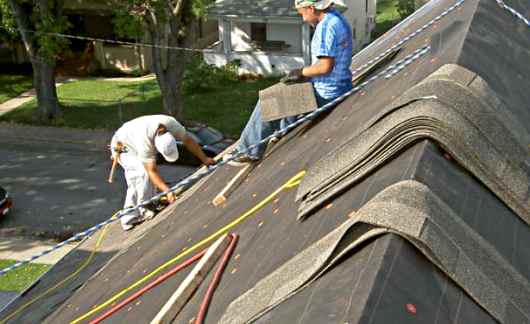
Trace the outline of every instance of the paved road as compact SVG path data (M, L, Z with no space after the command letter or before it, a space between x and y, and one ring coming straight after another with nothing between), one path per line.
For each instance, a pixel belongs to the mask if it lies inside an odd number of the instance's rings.
M49 142L44 141L38 142L25 139L0 137L0 184L9 191L14 201L14 208L6 218L0 221L0 235L22 235L61 239L68 235L82 230L94 224L107 219L113 212L121 207L125 191L125 184L121 170L117 171L115 184L108 184L106 180L110 166L108 155L104 150L89 150L71 143ZM161 166L161 172L168 181L176 181L193 172L194 168L174 166Z

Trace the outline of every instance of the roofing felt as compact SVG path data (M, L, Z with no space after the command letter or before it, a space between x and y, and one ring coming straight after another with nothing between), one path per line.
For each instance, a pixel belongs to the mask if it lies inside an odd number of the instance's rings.
M213 16L226 16L249 17L286 17L299 18L294 6L294 0L220 0L211 5L208 9L208 15Z
M194 188L194 192L164 212L163 218L139 239L81 274L76 283L49 293L48 299L39 300L11 318L10 322L34 322L65 323L89 313L88 320L109 309L101 304L117 302L169 268L150 274L159 267L242 215L304 169L309 177L327 157L342 153L337 148L360 148L349 153L356 158L366 152L363 141L375 148L390 144L369 159L370 167L362 169L349 157L347 168L337 163L329 174L335 175L346 169L360 170L354 181L344 178L330 185L341 189L317 203L302 223L297 220L300 203L296 199L304 199L320 182L305 178L298 187L280 190L259 210L230 229L240 235L239 243L210 305L206 322L213 323L236 317L243 310L227 311L248 295L270 292L257 286L278 274L287 288L277 290L284 295L271 300L282 302L271 308L270 299L248 299L255 311L243 318L255 318L259 322L304 322L387 323L391 322L516 323L528 316L528 283L530 273L530 230L527 221L528 198L516 185L528 171L528 155L519 156L529 144L530 114L525 103L530 102L530 66L526 63L530 52L530 29L490 0L468 0L403 44L394 62L427 45L432 49L388 79L378 79L343 101L333 112L292 132L273 147L273 151L258 165L224 205L215 208L210 202L238 170L228 166L219 169ZM150 321L189 272L188 268L175 275L108 319L114 323ZM353 65L361 66L453 6L453 1L439 0L353 59ZM0 315L3 319L73 272L83 260L69 256L23 296L13 303ZM354 240L333 241L331 254L324 248L310 260L299 256L346 223L351 225L347 233L365 235L363 241L346 249ZM177 317L177 322L187 322L196 316L206 285L202 285ZM418 137L399 147L389 133L395 125L404 125L402 133ZM411 116L438 122L425 136L412 131L426 129L429 123L409 123ZM516 169L486 167L493 161L504 161L508 156ZM520 12L530 13L530 4L513 3ZM278 271L294 265L302 268L291 275ZM109 229L109 237L119 234L119 225ZM514 198L504 189L513 182ZM463 143L456 146L446 139L458 140ZM348 252L335 258L338 250ZM401 115L403 123L394 122Z

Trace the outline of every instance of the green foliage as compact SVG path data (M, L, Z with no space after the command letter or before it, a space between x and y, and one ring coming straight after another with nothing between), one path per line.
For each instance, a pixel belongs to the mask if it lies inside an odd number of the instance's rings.
M193 58L192 64L189 64L185 72L182 87L184 94L201 93L211 91L219 87L220 84L237 81L237 69L240 63L236 62L232 62L224 67L216 67L208 64L203 60L202 55L198 55Z
M67 50L69 50L69 46L70 42L67 38L59 37L49 34L62 33L66 32L71 26L66 16L60 16L58 17L43 13L36 13L36 19L40 19L35 22L35 29L39 32L35 34L35 40L38 45L38 52L39 56L43 57L52 63L58 58L58 54Z
M149 15L148 11L152 12L157 18L157 22L162 27L168 20L167 14L168 14L167 8L174 5L172 1L166 0L162 1L158 0L126 0L121 2L121 7L116 8L116 14L113 23L116 29L117 34L121 37L135 39L141 38L145 29L145 23L146 15ZM205 16L207 6L216 0L184 0L183 10L181 14L185 21L195 18L201 18ZM182 25L180 28L184 30L186 26ZM169 1L171 4L167 5Z
M397 0L377 0L377 8L376 25L371 35L372 40L374 40L381 36L395 25L401 21L401 19L397 10Z
M19 39L16 29L16 25L15 21L8 4L6 0L0 0L0 41L6 43L11 44Z
M39 56L47 60L51 63L55 61L59 53L67 49L70 43L68 39L51 35L49 33L64 33L70 28L70 24L65 16L56 14L60 1L56 0L48 0L49 11L46 12L40 8L37 1L33 0L17 0L23 9L21 14L25 16L21 19L28 21L30 30L36 31L36 33L30 33L30 40L34 44ZM9 43L13 43L20 40L19 31L22 27L16 25L16 21L10 6L7 0L0 0L0 26L3 30L0 34L0 41Z
M415 0L397 0L397 10L402 20L403 19L407 17L415 11Z
M194 0L192 1L191 2L191 12L196 18L200 18L205 17L207 8L208 6L209 5L215 2L215 0Z
M144 29L142 20L140 16L136 15L131 15L129 11L119 10L118 11L113 18L112 22L114 26L114 30L119 37L124 38L134 39L136 40L141 39L144 34Z

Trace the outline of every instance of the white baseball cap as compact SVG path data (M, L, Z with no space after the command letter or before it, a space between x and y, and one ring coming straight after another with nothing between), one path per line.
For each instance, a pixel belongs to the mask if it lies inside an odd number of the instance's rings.
M156 148L168 162L173 162L177 160L179 156L176 140L170 132L167 132L161 135L155 136L155 140L154 140Z

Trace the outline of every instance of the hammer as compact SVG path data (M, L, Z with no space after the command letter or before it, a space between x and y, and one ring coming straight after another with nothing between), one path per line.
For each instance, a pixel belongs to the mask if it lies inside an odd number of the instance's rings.
M116 166L118 162L118 158L117 157L113 157L112 160L112 164L110 172L108 179L108 183L113 183L113 179Z
M114 173L119 160L119 156L124 150L124 145L120 142L119 141L116 145L116 149L115 147L114 150L117 154L113 157L112 158L112 164L110 172L108 179L108 183L113 183ZM111 150L113 150L112 147Z

